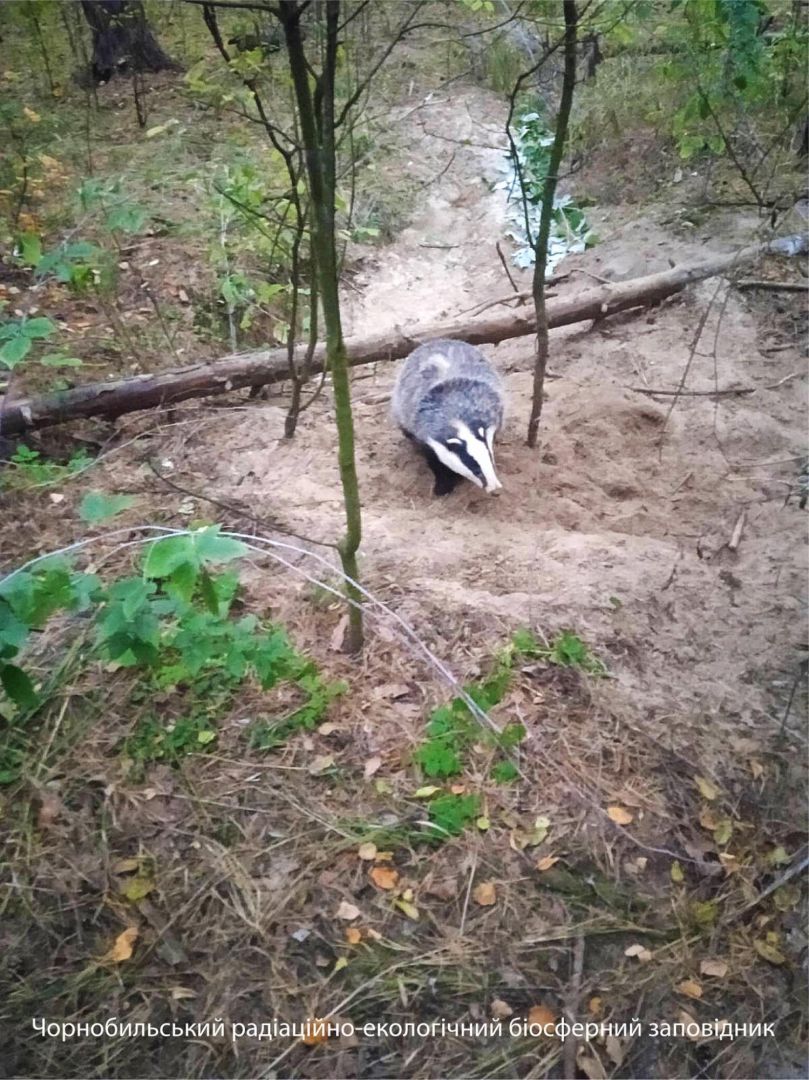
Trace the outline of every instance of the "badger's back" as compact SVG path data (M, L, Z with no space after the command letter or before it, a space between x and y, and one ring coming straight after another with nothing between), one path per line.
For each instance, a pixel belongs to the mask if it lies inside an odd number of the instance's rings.
M392 397L392 413L395 420L404 430L418 438L420 434L419 428L431 409L443 400L446 404L450 398L457 408L465 401L485 401L493 413L491 421L498 429L502 422L502 388L500 378L480 350L463 342L447 339L435 339L416 348L407 358L398 373Z

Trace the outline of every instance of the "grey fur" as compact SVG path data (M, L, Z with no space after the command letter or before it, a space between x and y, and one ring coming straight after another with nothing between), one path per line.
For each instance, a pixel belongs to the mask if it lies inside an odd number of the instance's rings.
M392 396L392 414L395 421L409 437L426 448L430 439L443 444L459 434L454 422L461 421L476 435L480 429L494 428L495 434L502 426L504 415L504 392L499 376L479 349L463 342L445 339L436 339L419 346L407 358L399 370Z

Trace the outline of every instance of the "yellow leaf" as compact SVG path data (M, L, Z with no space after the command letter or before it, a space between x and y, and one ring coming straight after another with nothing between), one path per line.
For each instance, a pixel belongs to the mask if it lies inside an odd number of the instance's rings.
M393 889L398 881L399 877L398 871L392 867L382 866L375 866L371 870L369 875L374 884L381 889L386 890Z
M425 786L418 789L414 792L414 798L423 799L429 798L441 790L440 787L434 786Z
M537 870L541 871L545 871L551 868L555 863L559 861L559 856L547 855L537 861L536 866Z
M491 906L495 904L496 900L496 890L493 882L485 882L478 885L473 892L473 897L476 903L481 906Z
M112 963L121 963L131 958L134 944L139 935L139 931L137 927L132 926L123 931L115 940L113 945L103 959Z
M27 106L23 107L23 112L26 118L32 123L39 123L41 119L40 115L36 111L32 109Z
M677 990L681 993L693 999L700 999L703 993L702 988L699 983L691 979L687 979L680 982L677 986Z
M336 912L336 917L343 920L350 921L360 916L361 913L359 908L352 904L342 900Z
M362 936L360 929L356 927L348 927L345 933L345 937L348 944L355 945L360 943Z
M603 999L599 996L592 996L588 1002L588 1011L593 1016L600 1016L603 1012Z
M733 821L726 817L720 820L713 834L716 845L723 845L727 844L731 837L733 832Z
M709 801L713 801L718 798L719 792L716 786L710 780L698 775L694 777L694 781L702 796Z
M366 861L373 861L377 854L377 848L375 844L371 842L367 842L360 845L357 854L360 859Z
M607 807L607 816L614 822L623 826L630 824L634 818L632 814L624 807L617 805Z
M394 901L395 906L401 910L405 915L414 921L418 921L420 916L417 908L409 901L399 898Z
M775 944L767 940L759 939L753 941L753 947L759 955L773 965L780 965L786 963L786 957Z
M545 816L540 816L535 819L533 830L528 841L528 846L537 846L545 840L549 829L551 825L550 819Z
M155 882L149 878L143 877L134 877L123 883L120 890L122 895L131 902L135 903L145 898L155 887Z
M300 1039L304 1045L313 1046L326 1042L328 1038L328 1021L322 1020L314 1019L305 1021L304 1035Z
M339 957L335 963L333 970L333 973L336 973L342 970L348 966L348 959L345 957Z
M674 861L671 867L670 872L671 880L676 883L682 883L684 879L684 871L679 861Z
M528 1024L534 1026L540 1026L544 1028L553 1027L557 1021L557 1017L547 1006L540 1004L531 1007L528 1013ZM542 1032L549 1037L555 1037L552 1033L546 1031Z
M476 823L476 827L481 831L487 831L490 827L490 822L488 817L482 816L477 819Z
M750 771L754 779L759 779L763 774L765 770L762 763L755 759L750 759L749 762Z
M725 961L718 959L706 959L701 962L700 967L700 973L705 976L711 977L724 978L727 974L728 970L728 966Z

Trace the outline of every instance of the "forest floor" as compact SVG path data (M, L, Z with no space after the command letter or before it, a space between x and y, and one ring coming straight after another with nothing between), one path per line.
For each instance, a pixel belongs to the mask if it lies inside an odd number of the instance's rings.
M279 621L326 675L349 684L322 726L268 753L249 746L244 734L269 699L249 688L216 721L215 747L135 774L120 747L140 719L126 677L85 670L41 728L48 752L4 806L10 866L19 895L1 924L8 1076L520 1077L564 1076L803 1077L805 894L784 872L805 845L805 514L793 492L806 448L806 372L804 304L788 295L742 291L715 278L650 310L554 332L539 451L525 448L533 342L527 338L484 349L505 378L510 412L496 455L504 493L494 500L468 485L436 501L428 473L386 414L395 367L384 363L353 373L359 478L364 510L361 568L364 586L397 613L462 684L484 677L517 630L529 626L540 640L585 643L577 664L512 654L510 683L492 718L525 725L517 780L499 785L490 779L491 747L478 739L454 783L426 779L412 759L430 713L455 693L384 615L368 618L368 643L358 662L340 653L342 610L321 587L266 559L248 559L245 604ZM328 384L290 442L282 439L286 396L188 403L165 416L137 415L80 430L106 448L89 472L55 489L8 491L0 538L7 566L87 533L74 510L89 489L137 496L122 524L216 519L239 532L271 533L271 523L325 544L340 536L342 515ZM503 101L486 90L461 81L397 108L400 153L387 162L391 184L401 172L418 190L411 220L390 244L355 252L344 290L346 332L353 336L451 319L510 292L494 247L506 224L501 178ZM689 212L695 177L588 209L601 242L560 265L559 295L573 294L596 277L618 281L729 250L756 238L759 220L739 211ZM334 1014L354 1024L507 1021L503 1036L350 1036L317 1044L228 1038L55 1041L33 1035L26 1017L86 1023L113 1017L135 1023L226 1021L246 1025ZM426 803L418 789L430 784L479 797L478 822L439 846L416 842ZM508 1020L565 1017L630 1026L617 1036L582 1039L570 1049L554 1039L508 1033ZM579 181L596 197L644 155L595 158ZM112 967L96 960L127 926L139 932L132 957ZM334 551L318 547L327 568L293 552L293 567L333 584ZM148 860L148 895L126 899L120 882ZM701 1036L654 1037L652 1024L707 1025ZM770 258L754 276L794 277L798 267ZM751 1026L755 1034L706 1033L713 1022ZM677 387L694 348L683 396L666 396ZM42 435L43 447L73 436Z

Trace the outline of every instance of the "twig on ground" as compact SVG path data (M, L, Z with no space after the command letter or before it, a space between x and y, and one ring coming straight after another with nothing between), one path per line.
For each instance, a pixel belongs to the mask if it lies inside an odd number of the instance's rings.
M496 241L496 247L497 253L503 267L505 273L515 293L520 294L520 291L512 275L500 245L500 241ZM531 295L529 292L525 295Z
M809 845L804 845L795 858L792 864L756 897L724 921L727 923L734 922L756 908L766 899L784 885L803 872L809 867Z
M742 509L738 517L730 539L727 545L728 550L737 551L746 520L746 509Z
M749 279L737 282L736 287L740 290L750 290L754 289L770 291L795 292L805 292L809 291L809 282L786 282Z
M571 1026L576 1022L580 993L583 968L585 944L585 936L580 930L575 939L573 950L573 969L566 1002L566 1011L568 1015L568 1021ZM577 1072L577 1060L578 1038L570 1032L565 1039L563 1052L564 1056L564 1070L565 1080L576 1080Z

